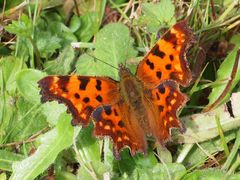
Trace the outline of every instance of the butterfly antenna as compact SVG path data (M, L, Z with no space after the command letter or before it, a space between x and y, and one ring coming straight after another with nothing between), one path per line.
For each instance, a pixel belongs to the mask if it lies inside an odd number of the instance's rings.
M85 53L88 55L93 58L94 58L94 61L96 59L97 60L115 69L119 70L119 68L112 65L111 64L104 61L88 53Z

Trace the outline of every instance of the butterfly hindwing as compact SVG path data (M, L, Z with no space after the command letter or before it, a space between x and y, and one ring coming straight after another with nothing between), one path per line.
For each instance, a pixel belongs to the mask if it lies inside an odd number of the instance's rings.
M179 108L180 108L185 104L188 99L183 93L181 93L177 85L174 81L168 80L170 81L165 81L155 88L151 90L152 103L155 105L155 108L157 112L157 118L155 118L156 122L152 123L156 125L152 129L154 135L156 138L160 143L164 143L165 141L169 140L170 136L169 132L170 128L180 128L181 131L184 131L184 128L182 124L179 120L176 114Z
M127 106L124 104L114 104L116 105L103 106L96 109L93 113L94 122L95 126L94 132L95 136L107 136L111 137L111 138L113 142L113 149L114 155L116 159L120 159L120 155L119 153L121 149L125 147L129 147L131 151L130 151L133 156L136 152L141 152L145 153L147 148L147 146L145 138L141 131L136 131L137 127L131 127L131 125L129 125L128 117L129 118L130 114L127 113L125 107Z
M113 80L109 78L99 77L83 76L79 76L74 75L70 76L48 76L42 79L38 82L41 89L42 101L43 102L49 101L56 100L67 105L68 109L71 113L73 117L72 124L74 125L81 124L84 126L88 125L90 116L93 110L99 106L99 105L110 104L114 103L119 97L118 90L118 83Z
M152 87L156 87L161 81L173 79L178 83L183 86L187 86L191 79L191 73L185 58L186 53L189 45L194 39L193 33L192 33L187 24L186 21L180 21L164 34L162 38L158 40L154 47L150 51L140 63L138 66L136 74L139 79L143 81L146 85Z

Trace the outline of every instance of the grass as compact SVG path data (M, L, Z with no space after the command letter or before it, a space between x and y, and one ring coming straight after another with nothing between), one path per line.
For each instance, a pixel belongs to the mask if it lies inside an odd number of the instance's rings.
M71 1L73 3L56 1L51 2L33 1L12 1L0 0L0 6L1 10L0 15L1 20L0 31L0 147L0 179L39 179L55 177L57 179L101 179L105 178L118 179L187 179L210 178L217 179L240 178L239 166L240 118L239 104L240 96L239 90L240 70L239 61L240 55L240 13L237 1L224 0L192 1L177 1L163 0L157 2L131 0ZM121 160L116 160L113 155L111 139L105 138L96 138L92 136L93 127L92 123L88 128L72 127L70 121L71 115L66 113L66 107L55 102L41 103L37 81L46 76L55 74L62 75L72 74L102 76L108 76L118 81L118 73L116 69L120 63L125 64L134 72L138 63L161 35L172 25L183 19L187 20L197 38L195 44L187 54L194 80L188 88L181 90L189 96L189 102L181 111L180 117L186 128L186 132L181 134L173 129L172 134L173 142L167 144L166 148L159 145L152 138L148 139L149 148L146 156L139 153L133 157L129 154L129 149L124 149L121 153Z

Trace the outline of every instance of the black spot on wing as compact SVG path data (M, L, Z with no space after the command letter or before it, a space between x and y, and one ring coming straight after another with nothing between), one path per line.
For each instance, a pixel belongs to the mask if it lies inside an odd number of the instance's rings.
M69 82L70 77L68 76L60 76L58 81L58 85L63 92L68 92L67 88L66 90L67 85Z
M117 116L120 114L118 114L116 109L114 109L114 113L116 117Z
M164 106L160 105L158 106L159 112L163 112L164 108Z
M102 115L101 114L103 110L103 107L100 107L96 109L93 113L92 117L97 121L98 121L102 119Z
M85 97L83 100L83 102L87 103L91 100L87 97Z
M146 63L150 68L151 69L153 70L154 68L154 64L148 59L147 58Z
M160 84L158 87L159 92L162 94L166 93L165 92L165 88L163 84Z
M153 49L152 54L161 58L164 58L165 54L164 52L159 49L159 45L157 44L156 44Z
M124 124L122 120L121 119L118 123L118 126L122 128L123 126L124 128Z
M97 79L96 82L96 89L99 91L101 91L102 88L101 87L102 81Z
M177 39L175 34L174 34L169 31L162 37L165 41L171 42L175 41Z
M103 100L101 95L98 95L96 98L97 101L101 103L102 101Z
M174 60L174 56L172 55L173 54L169 55L170 60L173 61Z
M76 99L80 99L80 95L77 93L75 93L74 96Z
M86 90L87 84L88 84L90 80L88 78L84 78L78 77L78 79L80 82L80 84L79 89L82 90Z
M111 106L104 106L104 110L107 115L110 115L112 113Z
M168 64L164 67L168 70L172 69L171 68L171 64Z
M156 76L160 79L161 79L162 73L161 71L157 71L156 74Z

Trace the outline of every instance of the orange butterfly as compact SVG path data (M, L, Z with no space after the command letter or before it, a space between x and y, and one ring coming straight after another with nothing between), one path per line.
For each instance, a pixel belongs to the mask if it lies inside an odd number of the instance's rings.
M177 110L186 103L188 98L179 91L179 85L184 86L188 86L192 77L185 56L190 44L195 39L185 20L176 24L168 31L163 36L139 64L135 76L125 67L120 64L119 69L120 82L118 82L110 78L105 77L83 76L72 75L70 76L48 76L42 79L38 82L41 89L42 102L56 100L67 105L69 112L73 115L72 125L82 124L85 128L89 123L91 116L94 120L94 134L97 136L110 136L113 141L113 151L116 158L120 158L119 151L126 146L129 146L132 157L137 152L147 153L147 145L146 136L151 135L156 138L157 141L162 144L171 138L169 128L179 128L183 132L183 126L176 116Z

